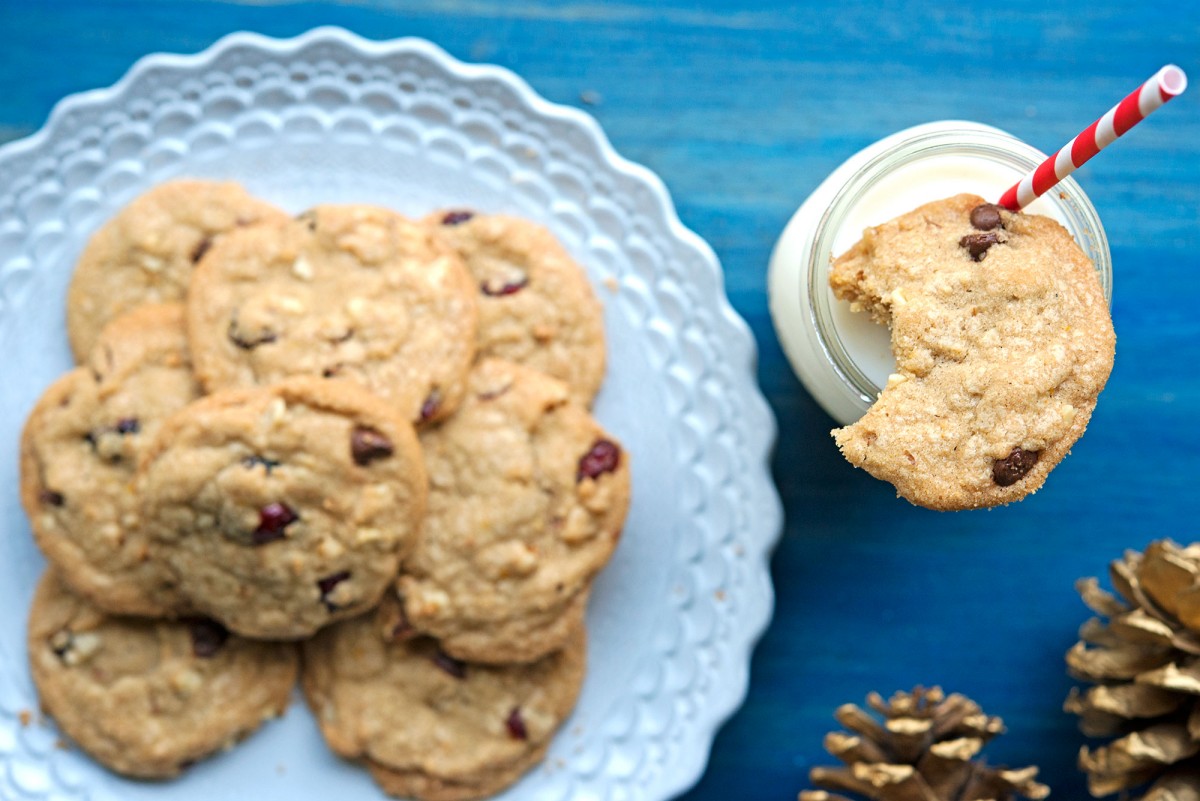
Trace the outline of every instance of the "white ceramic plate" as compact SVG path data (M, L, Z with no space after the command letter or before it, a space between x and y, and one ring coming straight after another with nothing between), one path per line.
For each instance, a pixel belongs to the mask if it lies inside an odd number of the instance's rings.
M373 202L415 215L446 205L516 213L548 225L587 269L604 303L611 366L595 412L632 452L634 495L624 539L592 596L590 669L577 709L556 738L546 761L502 797L509 799L665 799L693 785L704 768L715 731L745 696L751 647L771 617L772 597L767 560L783 521L767 463L775 424L755 384L753 338L724 296L720 266L708 245L680 224L663 184L651 172L616 155L594 119L575 109L549 104L506 69L462 63L421 39L370 42L337 29L321 28L289 41L235 33L197 56L155 55L140 60L115 87L68 97L57 106L41 133L0 148L0 537L0 798L187 801L252 796L258 801L322 798L349 801L382 797L365 772L332 756L302 703L227 754L205 761L169 785L128 782L101 769L77 749L56 748L57 732L49 722L20 723L37 705L24 657L25 611L42 564L17 499L17 449L21 423L43 388L71 365L64 330L64 296L72 267L90 233L138 193L175 175L236 179L257 195L296 212L319 202Z

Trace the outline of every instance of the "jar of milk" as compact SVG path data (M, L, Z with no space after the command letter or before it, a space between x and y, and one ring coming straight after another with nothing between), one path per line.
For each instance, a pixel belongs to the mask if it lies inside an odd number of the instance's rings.
M922 204L964 192L974 193L992 202L1047 157L1041 152L997 128L964 121L939 121L903 130L862 150L836 169L807 199L787 224L771 257L769 277L770 311L784 350L801 381L823 408L842 425L856 421L875 400L895 368L888 329L872 322L868 314L852 312L848 303L835 298L827 283L830 262L860 239L865 228L881 224ZM1069 176L1023 211L1055 218L1068 230L1093 263L1106 297L1111 301L1112 271L1108 244L1096 211L1076 182Z

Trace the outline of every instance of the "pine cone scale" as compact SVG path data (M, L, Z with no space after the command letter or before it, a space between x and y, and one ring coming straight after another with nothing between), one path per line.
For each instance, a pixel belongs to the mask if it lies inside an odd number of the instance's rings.
M1080 716L1080 727L1087 735L1117 738L1095 748L1081 748L1078 766L1088 774L1088 790L1096 797L1143 789L1140 801L1200 801L1200 605L1200 544L1183 548L1168 540L1151 543L1143 554L1131 551L1109 566L1113 587L1125 602L1101 589L1094 578L1076 583L1085 604L1107 621L1088 621L1080 630L1080 641L1065 655L1070 674L1095 684L1084 692L1072 691L1063 708Z
M856 734L834 732L826 737L827 751L847 764L841 768L815 767L810 772L810 781L823 790L800 793L800 801L851 801L841 796L817 795L826 791L853 794L872 801L1011 801L1019 796L1034 799L1044 798L1049 790L1035 781L1037 768L1014 771L986 766L976 758L986 742L1004 731L1001 719L985 715L972 700L956 693L946 697L939 688L917 688L910 693L896 693L886 702L875 692L867 697L867 704L883 721L876 720L868 712L852 704L842 705L835 714L836 720ZM870 754L864 746L869 742L875 748Z

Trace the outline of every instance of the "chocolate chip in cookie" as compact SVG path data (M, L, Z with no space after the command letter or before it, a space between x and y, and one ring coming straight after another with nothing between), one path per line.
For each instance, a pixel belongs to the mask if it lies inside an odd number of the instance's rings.
M351 453L354 462L361 466L365 466L378 459L385 458L392 455L395 450L391 440L377 430L359 426L353 430L351 436Z
M276 333L268 329L263 329L252 333L244 331L239 325L237 315L235 312L231 317L227 329L227 337L241 350L252 350L262 345L275 342L279 337Z
M211 658L217 654L229 638L229 631L215 621L207 618L198 618L194 617L182 619L187 626L191 637L193 654L198 658Z
M972 209L969 219L972 226L976 229L982 231L990 231L1002 226L1001 207L995 204L982 204Z
M959 241L959 245L967 250L972 260L978 262L982 260L990 247L1005 241L996 231L988 231L981 233L964 235Z
M993 476L995 482L998 486L1005 487L1011 486L1020 480L1037 464L1040 454L1036 451L1029 451L1016 447L1011 452L1008 457L994 461Z

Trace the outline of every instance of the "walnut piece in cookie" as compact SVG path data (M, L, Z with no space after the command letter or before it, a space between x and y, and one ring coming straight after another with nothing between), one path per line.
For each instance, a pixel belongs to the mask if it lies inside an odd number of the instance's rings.
M943 511L987 507L1016 501L1038 489L1084 431L1114 363L1115 336L1109 311L1092 263L1063 227L1047 217L1007 211L973 195L961 195L928 204L865 232L862 239L832 264L829 281L836 296L866 309L878 323L890 325L897 370L876 402L858 422L832 432L840 450L851 463L894 485L899 495L918 505Z
M146 531L167 564L178 575L180 592L198 609L241 635L269 639L303 638L332 621L363 612L375 605L396 577L401 559L411 546L426 509L427 480L414 428L394 407L350 382L300 377L262 388L226 391L203 398L166 421L142 460L138 485Z
M27 642L31 671L42 705L66 735L102 764L119 773L140 778L170 778L192 763L231 745L286 709L298 672L298 650L292 644L255 642L232 635L211 620L196 618L169 621L109 616L72 593L50 572L40 580L30 612Z
M552 736L574 705L584 676L586 643L583 627L575 628L556 652L530 664L486 665L461 661L447 655L433 639L397 632L398 601L388 596L377 611L326 628L304 644L303 689L328 745L339 755L364 761L375 779L391 795L428 801L465 801L495 794L515 781L543 757Z
M184 298L194 269L220 237L232 230L265 221L287 219L285 212L251 196L237 183L182 179L161 184L138 197L92 235L80 259L68 291L67 324L72 350L78 362L84 362L106 323L142 304L180 302Z
M459 253L477 285L479 312L479 356L506 359L541 371L567 383L576 399L589 406L600 387L605 371L605 344L602 309L585 272L549 230L533 222L508 216L458 210L435 212L424 221Z
M201 395L191 372L180 304L146 304L112 321L101 333L86 364L67 373L48 388L26 421L21 444L21 497L38 546L73 590L110 613L162 617L184 612L187 605L176 589L173 574L151 554L151 542L141 529L137 499L132 489L138 460L164 420Z
M592 579L609 560L619 539L630 499L630 457L571 395L565 384L536 371L507 361L492 359L481 361L469 377L467 398L454 417L420 435L430 479L429 513L411 555L405 560L398 586L409 623L418 631L437 637L448 654L469 661L504 663L532 661L559 647L582 618Z
M208 391L269 384L297 374L355 381L396 406L411 422L430 423L452 414L462 394L466 375L475 356L478 318L475 287L459 256L430 230L391 211L369 206L319 206L291 220L239 230L215 243L196 270L189 290L188 322L196 373Z

